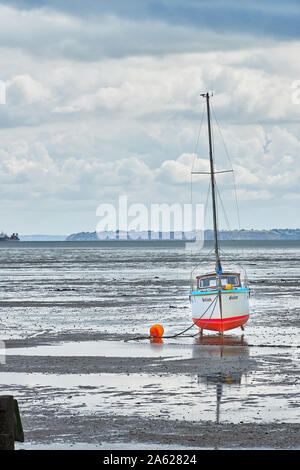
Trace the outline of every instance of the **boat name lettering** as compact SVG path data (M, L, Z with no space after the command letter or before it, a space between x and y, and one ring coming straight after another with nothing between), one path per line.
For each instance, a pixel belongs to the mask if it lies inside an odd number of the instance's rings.
M238 298L238 296L229 296L229 300L237 300Z
M203 302L208 302L209 301L210 303L211 299L209 298L202 298Z

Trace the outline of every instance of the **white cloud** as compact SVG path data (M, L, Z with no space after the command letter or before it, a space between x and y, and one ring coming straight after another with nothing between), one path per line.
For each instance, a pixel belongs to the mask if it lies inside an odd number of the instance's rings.
M252 201L289 201L289 205L296 204L300 181L299 165L300 143L299 121L300 107L291 103L291 82L300 78L299 41L282 42L266 39L263 43L258 39L230 35L226 38L215 31L197 30L194 26L165 23L160 19L138 21L113 15L91 18L70 15L47 9L18 10L0 5L1 79L7 83L7 104L0 107L0 178L2 199L21 201L37 208L48 198L55 198L58 212L66 203L90 201L90 207L125 192L137 202L160 200L177 201L183 199L190 181L190 170L208 171L208 150L205 120L202 126L196 162L193 158L204 104L199 95L202 91L214 89L213 109L217 117L235 170L239 196L255 225L256 217ZM214 125L216 169L221 170L230 168L218 130L218 125ZM218 185L226 197L233 184L231 177L218 175ZM200 199L205 194L208 181L206 177L193 176Z
M257 39L250 34L237 32L226 36L212 28L190 24L182 24L169 22L162 18L131 18L112 12L103 12L99 15L80 15L76 16L48 8L36 8L25 11L1 4L0 9L0 43L6 47L20 48L41 57L61 57L89 62L105 57L114 57L156 55L161 56L168 53L182 53L201 50L213 50L217 44L222 44L222 49L239 47L245 43L257 44ZM267 41L272 43L272 39Z
M9 99L7 103L8 105L12 104L19 105L28 105L40 102L44 102L50 98L50 94L48 90L44 88L42 84L35 80L28 74L24 74L15 76L10 80L6 84L6 92Z

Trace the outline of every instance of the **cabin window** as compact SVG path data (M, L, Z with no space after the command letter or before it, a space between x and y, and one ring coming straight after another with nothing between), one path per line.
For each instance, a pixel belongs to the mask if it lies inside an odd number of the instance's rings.
M237 276L229 275L227 276L222 276L222 287L224 284L224 286L229 284L234 286L239 285L239 282Z
M202 278L198 281L200 281L199 286L201 288L209 287L213 287L216 286L216 277L212 277L208 278Z
M210 277L204 278L200 278L198 281L198 288L211 288L216 287L217 283L215 275ZM224 275L222 276L221 277L221 283L224 287L229 284L233 285L234 286L239 286L239 280L238 276L234 275Z

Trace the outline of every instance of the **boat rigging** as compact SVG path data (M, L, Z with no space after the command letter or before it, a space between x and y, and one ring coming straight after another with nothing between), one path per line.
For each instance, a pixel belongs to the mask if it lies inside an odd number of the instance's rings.
M242 285L240 273L229 271L224 272L220 257L218 229L215 174L231 172L234 170L215 171L212 136L210 105L210 95L208 92L200 95L206 99L207 120L208 126L208 137L210 172L206 172L192 171L192 174L209 174L211 181L212 211L213 218L214 240L215 272L200 275L195 278L197 283L195 291L192 287L189 297L192 307L193 320L203 334L204 329L212 330L221 332L238 327L244 329L243 325L248 321L249 315L249 287ZM207 306L209 301L211 303L208 309Z

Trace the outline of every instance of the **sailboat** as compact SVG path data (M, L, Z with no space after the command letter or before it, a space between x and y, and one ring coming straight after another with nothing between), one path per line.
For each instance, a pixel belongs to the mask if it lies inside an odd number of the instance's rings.
M244 331L244 324L249 320L249 296L250 294L248 286L242 284L241 274L235 270L227 269L224 272L220 256L217 215L216 192L216 185L215 174L222 173L233 170L227 170L220 172L215 171L213 151L210 105L210 93L201 94L206 100L208 131L210 171L212 200L213 227L214 229L214 247L215 267L214 271L196 276L196 287L191 289L189 296L192 309L192 317L194 322L200 329L201 334L206 330L218 331L219 333L239 327ZM205 172L191 172L194 174L202 174Z

